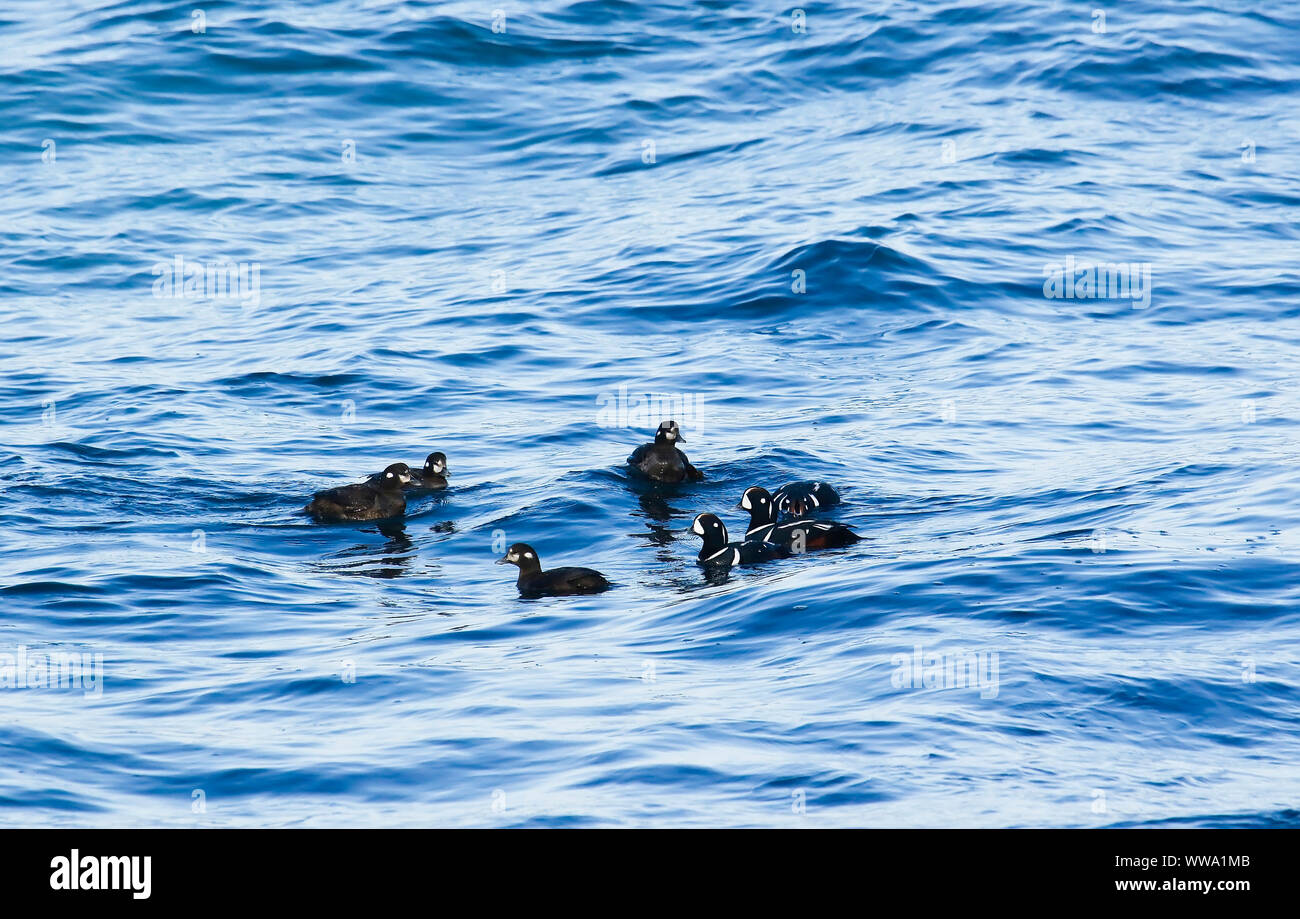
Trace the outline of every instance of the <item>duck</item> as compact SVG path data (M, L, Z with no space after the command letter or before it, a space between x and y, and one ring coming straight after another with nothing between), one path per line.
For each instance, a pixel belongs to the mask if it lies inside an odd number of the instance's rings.
M730 542L726 526L716 514L702 513L694 519L691 530L702 538L703 545L697 557L698 564L708 567L716 566L726 567L755 564L773 559L789 557L789 550L782 546L759 539Z
M439 490L447 488L448 484L447 476L448 472L446 455L442 452L433 452L428 455L422 469L413 471L409 488L427 490Z
M448 484L446 476L447 470L445 453L435 452L428 455L422 469L410 471L410 481L403 487L408 491L445 489ZM373 485L377 484L384 478L385 472L376 473L367 478L367 483Z
M583 567L565 567L542 571L539 554L529 544L517 543L510 546L505 556L498 560L496 565L512 564L520 568L516 586L521 596L528 598L598 593L609 589L612 585L604 575L594 569Z
M685 441L677 423L671 419L660 423L653 442L639 446L627 459L627 463L642 475L654 481L673 483L703 480L703 474L690 463L686 455L675 444Z
M783 485L771 496L776 514L782 514L795 518L802 517L809 513L822 510L839 505L843 502L836 490L828 484L820 481L799 481Z
M372 481L333 488L316 493L304 511L317 522L362 521L399 517L405 513L406 505L403 488L411 479L411 469L404 463L396 463L389 466Z
M832 521L798 519L784 523L778 523L774 496L758 485L745 490L738 507L750 511L751 517L746 539L762 540L783 546L795 554L811 550L844 547L863 539L846 525Z

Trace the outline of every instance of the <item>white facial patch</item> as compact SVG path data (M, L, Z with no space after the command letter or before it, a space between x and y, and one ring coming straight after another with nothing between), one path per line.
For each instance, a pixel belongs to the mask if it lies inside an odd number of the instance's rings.
M704 530L701 522L698 517L694 522L692 527L692 531L699 535L704 535Z
M748 510L752 510L752 507L748 492L742 497L742 501L741 503L742 509Z

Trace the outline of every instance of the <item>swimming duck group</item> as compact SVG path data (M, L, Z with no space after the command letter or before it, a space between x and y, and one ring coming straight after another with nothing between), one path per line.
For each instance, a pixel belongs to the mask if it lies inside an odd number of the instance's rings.
M695 518L690 529L703 540L696 562L709 571L720 571L817 550L847 546L862 539L846 525L812 516L842 502L836 490L824 482L800 481L785 485L772 494L758 485L746 489L736 507L749 512L750 519L743 538L731 541L726 525L715 513L702 513ZM413 470L405 463L395 463L360 483L318 491L303 511L317 522L369 521L399 517L405 513L407 494L432 492L448 488L447 458L443 452L430 453L421 469ZM605 576L591 568L571 567L542 570L539 554L527 543L514 543L497 563L518 567L517 589L524 598L598 593L613 586ZM703 481L704 477L677 445L685 441L676 422L669 420L660 425L652 442L636 448L626 461L632 473L649 481L671 483Z

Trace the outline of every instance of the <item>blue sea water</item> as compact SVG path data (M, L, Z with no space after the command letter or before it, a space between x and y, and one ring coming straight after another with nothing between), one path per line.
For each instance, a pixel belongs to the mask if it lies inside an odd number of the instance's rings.
M113 826L1264 826L1300 824L1300 369L1300 10L1285 1L1090 4L1055 2L656 2L179 4L157 0L59 4L21 0L0 10L0 746L0 825ZM869 538L856 546L704 578L689 522L706 510L741 528L740 492L804 477L834 482L846 500L833 514ZM413 502L400 524L315 525L298 513L311 493L438 450L448 453L453 487ZM603 596L522 601L497 557L514 540L534 544L545 564L597 566L617 584ZM623 460L672 411L705 482L657 489L629 480ZM175 264L243 266L246 297L167 286ZM1077 297L1083 265L1132 265L1142 296ZM80 687L36 685L50 654L71 654L99 678Z

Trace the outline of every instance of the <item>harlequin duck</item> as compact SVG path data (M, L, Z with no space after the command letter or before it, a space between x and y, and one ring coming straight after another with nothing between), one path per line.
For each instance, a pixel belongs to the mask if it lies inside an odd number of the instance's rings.
M422 469L410 471L410 481L404 486L407 491L422 490L436 490L445 489L448 484L446 476L447 470L445 454L438 452L429 454ZM381 472L373 475L367 479L367 484L378 485L384 477L385 473Z
M443 452L434 452L428 456L422 469L413 471L410 487L415 489L432 490L444 489L448 486L447 475L447 458Z
M628 464L651 480L674 483L685 481L698 481L704 478L703 474L689 462L684 452L677 448L676 443L684 440L675 421L669 420L660 424L653 443L640 446L627 459Z
M760 540L746 540L739 542L728 542L728 533L724 523L715 514L705 513L695 517L691 530L703 538L703 546L696 559L700 565L729 567L739 565L747 565L789 556L789 552L785 547Z
M799 519L779 525L776 521L775 500L765 489L755 486L746 490L739 505L742 509L749 510L751 515L750 525L746 533L746 539L760 539L786 547L796 552L828 548L836 548L852 544L862 539L846 525L837 522L806 519Z
M386 468L376 481L333 488L316 493L304 510L318 522L356 521L382 519L400 516L405 512L406 502L401 489L411 480L411 471L405 463L395 463Z
M808 513L833 507L843 502L834 488L827 483L816 481L799 481L782 486L772 497L772 504L777 514L784 514L794 517L801 517Z
M517 587L521 596L527 598L596 593L609 589L612 585L600 572L584 567L566 567L542 571L537 552L529 544L517 543L510 547L506 555L498 560L496 564L515 564L519 569Z

